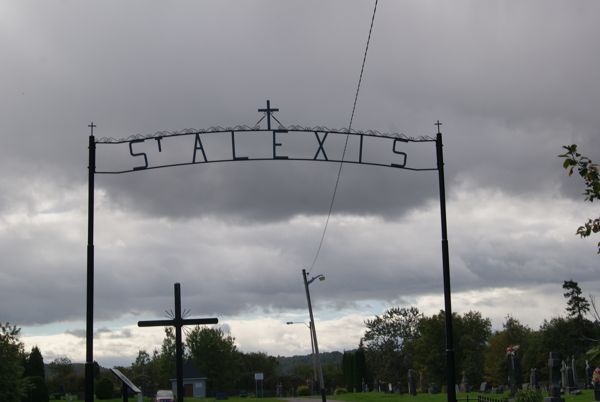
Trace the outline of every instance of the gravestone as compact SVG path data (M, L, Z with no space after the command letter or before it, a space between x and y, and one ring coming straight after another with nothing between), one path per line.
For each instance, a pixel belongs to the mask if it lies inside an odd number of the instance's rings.
M539 375L537 369L538 368L532 368L530 374L530 382L531 388L536 390L540 389L539 382Z
M570 394L576 393L578 391L577 386L575 383L575 377L573 367L567 367L567 392Z
M581 392L578 385L575 366L575 360L574 356L572 356L571 363L572 363L567 372L568 376L567 375L568 385L568 393L572 395L577 395L581 393Z
M517 346L509 346L507 349L507 360L508 376L510 391L510 395L514 396L521 383L520 364L519 357L517 353L519 349L517 344Z
M408 391L410 395L415 396L417 395L416 384L417 380L415 371L413 369L409 369L408 372Z
M429 394L438 394L440 393L440 389L437 384L434 383L430 384L430 385L428 390Z
M466 374L466 373L463 369L462 374L462 375L460 387L460 392L469 392L469 388L468 381Z
M571 360L571 364L573 383L575 388L579 388L579 384L577 375L576 370L576 361L574 355L573 355Z
M576 388L574 378L574 374L573 367L571 366L567 366L567 385L566 389L569 393L574 389Z
M483 382L480 384L479 391L481 393L488 393L490 390L490 388L487 382Z
M564 359L561 364L560 372L561 374L560 376L561 380L560 385L563 391L567 393L568 387L568 367L565 362Z
M560 375L561 371L560 364L560 354L555 352L550 352L549 355L548 365L549 381L548 380L549 386L549 396L544 398L544 402L564 402L564 400L560 395Z
M590 366L588 360L586 360L585 375L585 388L587 389L591 388L592 381L593 371L592 367Z

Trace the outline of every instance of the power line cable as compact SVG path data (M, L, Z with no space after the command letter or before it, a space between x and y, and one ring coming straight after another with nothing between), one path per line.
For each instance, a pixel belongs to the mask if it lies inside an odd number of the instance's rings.
M349 134L347 134L345 140L342 156L338 169L337 175L331 200L329 207L328 213L322 234L319 243L318 247L311 265L307 272L310 273L314 267L317 261L321 251L327 231L328 226L332 212L338 188L349 138ZM364 53L361 69L357 86L351 115L348 127L348 132L352 131L351 130L356 108L359 93L362 81L366 60L374 23L377 8L378 0L375 0L373 12L367 41Z

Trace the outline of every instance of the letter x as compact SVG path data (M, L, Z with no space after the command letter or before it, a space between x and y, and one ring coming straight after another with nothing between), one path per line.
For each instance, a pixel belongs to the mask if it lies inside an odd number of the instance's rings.
M319 147L313 159L313 160L317 160L319 153L323 153L324 160L328 161L327 155L323 147L325 141L327 137L328 133L325 133L323 138L322 141L318 134L318 132L314 132L315 135L319 144Z

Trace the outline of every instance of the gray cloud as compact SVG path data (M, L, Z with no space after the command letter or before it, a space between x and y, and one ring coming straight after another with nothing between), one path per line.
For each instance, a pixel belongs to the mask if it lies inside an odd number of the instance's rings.
M0 50L5 54L3 93L0 97L0 170L0 255L0 316L14 323L33 324L81 320L85 313L85 273L87 124L94 119L98 136L126 137L135 133L255 123L267 97L281 110L277 117L285 124L342 128L348 123L372 5L365 2L255 2L246 5L226 1L173 4L65 2L49 5L26 2L2 6ZM595 210L581 201L582 184L564 173L556 156L564 144L577 142L592 159L599 160L599 77L596 47L598 4L590 2L571 4L553 2L495 5L473 1L446 4L427 2L381 2L353 128L403 132L410 136L433 135L435 120L443 121L453 280L455 291L559 283L570 276L585 283L585 291L596 292L594 242L579 241L572 233ZM151 320L172 307L172 283L182 282L184 303L196 315L229 315L306 309L299 269L310 265L321 232L337 172L335 163L258 162L185 167L97 178L96 255L96 319L107 320L130 314ZM327 281L314 286L315 301L341 309L367 300L414 300L420 295L441 293L437 178L435 172L421 173L346 165L343 171L330 232L315 272L327 273ZM105 159L117 163L120 154Z

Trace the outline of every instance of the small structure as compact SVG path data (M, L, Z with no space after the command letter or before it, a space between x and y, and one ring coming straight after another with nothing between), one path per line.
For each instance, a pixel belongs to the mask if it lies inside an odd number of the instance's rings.
M137 386L132 383L130 379L117 369L115 368L111 368L110 371L120 380L122 385L121 389L122 393L122 402L128 402L129 392L137 394L141 397L141 390Z
M201 374L196 368L191 361L187 360L183 365L183 383L184 397L206 398L206 377ZM173 391L175 395L177 391L177 378L171 378L170 380Z

